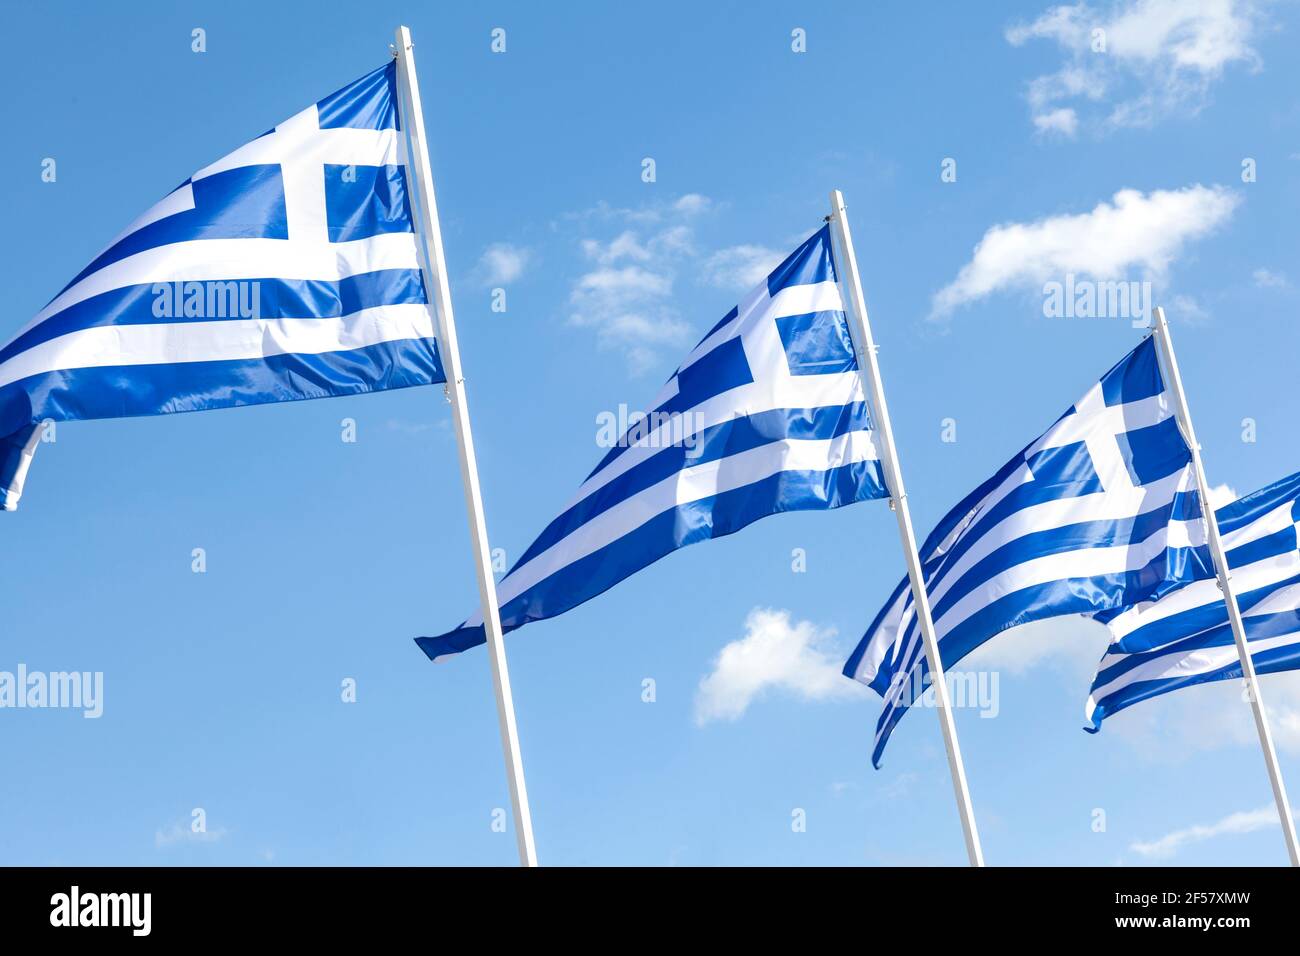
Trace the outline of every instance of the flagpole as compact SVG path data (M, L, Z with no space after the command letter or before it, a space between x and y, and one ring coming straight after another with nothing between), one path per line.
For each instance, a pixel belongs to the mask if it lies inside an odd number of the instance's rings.
M1261 746L1267 767L1292 867L1300 865L1300 852L1292 813L1278 761L1238 603L1231 586L1231 574L1220 535L1214 508L1210 505L1209 488L1198 443L1196 439L1163 307L1154 308L1156 341L1170 380L1169 384L1175 397L1177 418L1191 452L1203 512L1205 516L1208 541L1220 588L1223 594Z
M480 597L491 667L520 861L523 866L538 866L494 579L461 362L459 354L443 246L438 217L410 30L402 25L395 31L401 116L409 138L408 162L415 184L416 227L421 251L424 282L431 296L438 325L438 344L447 379L447 390L453 410Z
M934 688L954 791L959 810L970 866L984 867L983 856L951 708L951 702L935 635L931 611L887 407L877 356L877 348L871 332L844 202L840 190L833 190L830 195L832 211L830 219L843 254L841 258L850 307L847 311L858 344L859 366L874 412L874 425L879 441L885 480L891 495L891 508L895 513L908 570L912 594Z

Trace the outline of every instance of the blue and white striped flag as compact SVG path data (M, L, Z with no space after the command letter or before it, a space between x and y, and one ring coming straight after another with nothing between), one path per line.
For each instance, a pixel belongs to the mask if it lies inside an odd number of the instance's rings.
M1240 661L1217 579L1197 581L1158 600L1095 616L1111 630L1112 644L1100 662L1085 710L1091 733L1099 730L1104 719L1136 703L1190 685L1242 677ZM1297 473L1218 509L1216 514L1256 672L1277 672L1300 667L1300 549L1296 531L1300 516L1300 477Z
M943 666L949 667L1002 630L1034 620L1132 605L1213 574L1189 450L1179 431L1159 369L1154 340L1149 337L1101 379L1042 436L1030 444L945 516L920 550ZM923 698L930 679L907 578L897 587L846 664L844 674L874 688L885 699L872 750L876 767L893 729L910 706Z
M828 225L809 238L703 338L661 390L650 413L627 429L558 515L497 585L504 631L568 611L678 548L737 531L760 517L786 511L828 509L867 499L887 497L839 286ZM447 656L485 642L481 611L450 633L416 640L432 659Z
M406 184L405 151L398 119L395 63L390 63L307 108L234 152L194 174L130 226L69 283L0 353L0 509L16 507L43 422L162 414L342 395L445 381L420 268Z

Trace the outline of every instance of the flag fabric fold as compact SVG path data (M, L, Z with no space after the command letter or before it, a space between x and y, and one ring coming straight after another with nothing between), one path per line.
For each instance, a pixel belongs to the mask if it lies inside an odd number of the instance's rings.
M1138 702L1188 686L1242 677L1242 667L1217 578L1195 582L1162 598L1096 615L1109 628L1113 640L1099 665L1085 709L1089 732L1097 732L1106 718ZM1300 548L1296 532L1300 517L1300 474L1292 475L1218 509L1216 515L1251 656L1258 674L1300 668Z
M785 511L830 509L861 500L887 497L855 354L840 293L829 228L824 226L785 260L703 338L661 390L649 413L630 425L570 501L497 584L503 631L562 613L594 597L672 551L695 542L730 534L765 516ZM420 647L434 660L485 642L481 612L441 636L416 638Z
M1001 631L1020 624L1061 615L1097 612L1131 605L1213 575L1190 452L1178 428L1159 368L1154 340L1149 337L1106 374L1049 429L956 506L940 521L919 552L945 670ZM889 736L911 705L924 701L930 675L906 577L876 617L844 667L845 675L870 686L885 699L873 746L873 763L878 767Z
M18 502L43 422L151 415L345 395L445 381L417 251L397 106L395 64L389 63L316 103L187 179L116 238L0 351L0 508L11 511Z

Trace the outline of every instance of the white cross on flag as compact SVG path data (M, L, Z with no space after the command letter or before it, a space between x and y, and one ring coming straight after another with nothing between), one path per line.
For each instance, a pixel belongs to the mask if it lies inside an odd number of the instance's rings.
M352 394L445 381L420 265L408 194L404 143L398 116L395 63L390 63L311 106L192 176L132 224L68 284L0 353L0 510L15 508L44 422L160 414Z

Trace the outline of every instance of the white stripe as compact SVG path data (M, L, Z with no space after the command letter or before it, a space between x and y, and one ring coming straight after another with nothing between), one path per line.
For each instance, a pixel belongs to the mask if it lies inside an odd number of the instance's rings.
M1057 498L1024 508L1013 513L972 541L970 548L954 563L938 571L939 580L929 589L932 603L938 603L979 562L998 549L1026 536L1088 522L1119 521L1133 518L1149 509L1168 504L1177 492L1190 484L1189 470L1185 468L1141 488L1141 495L1119 495L1104 491L1072 498ZM1191 519L1197 524L1202 524L1201 518Z
M110 264L63 292L37 315L19 334L75 304L102 293L127 286L182 281L234 280L263 278L336 281L346 277L384 269L419 269L414 235L410 233L389 233L342 243L309 243L260 238L192 240L149 249Z
M1084 522L1119 521L1132 518L1148 509L1167 504L1177 492L1190 484L1190 476L1185 468L1144 487L1140 495L1119 495L1106 491L1070 498L1057 498L1027 507L1013 513L972 541L971 547L954 563L938 571L939 579L930 592L932 601L937 603L979 562L995 551L1029 534L1053 530Z
M1179 651L1161 655L1132 669L1102 688L1093 691L1089 698L1092 703L1103 701L1128 685L1146 681L1183 679L1211 672L1240 661L1235 642L1191 651ZM1262 652L1296 643L1297 634L1289 633L1265 639L1251 640L1249 646L1252 657ZM1299 603L1297 595L1292 594L1289 599L1292 609Z
M259 165L278 165L287 162L363 166L398 165L400 158L397 133L392 129L377 130L348 127L319 129L317 106L313 104L278 125L273 132L253 140L196 172L190 179L198 180L236 168Z
M98 327L80 330L43 342L0 365L0 386L37 374L65 369L251 359L290 353L314 354L355 349L393 340L434 337L433 326L428 306L419 302L368 308L343 317L306 319L245 319Z
M601 513L507 576L497 587L501 606L557 571L623 537L669 509L757 482L782 471L824 471L852 463L878 459L870 432L855 431L827 440L781 440L678 472ZM482 622L481 610L466 623L474 627Z
M1172 521L1158 529L1142 542L1126 542L1112 546L1076 549L1023 562L984 581L955 604L934 624L940 638L951 632L972 615L1000 598L1026 588L1076 578L1090 578L1140 569L1168 548L1184 548L1204 544L1203 524L1197 519L1193 521Z
M123 230L102 250L96 255L96 259L126 237L154 222L195 208L192 183L187 181L151 207Z
M867 684L874 680L887 653L891 648L902 649L896 640L897 634L910 623L914 613L910 585L902 590L887 612L881 619L881 624L865 651L853 678ZM882 639L885 634L890 635L888 640Z
M807 409L843 405L864 399L860 376L855 371L820 375L788 376L778 382L756 382L725 392L689 409L689 435L674 436L671 423L664 423L626 449L605 467L584 482L569 502L569 506L581 500L671 444L675 437L688 437L703 430L732 420L739 415L754 415L778 409Z

